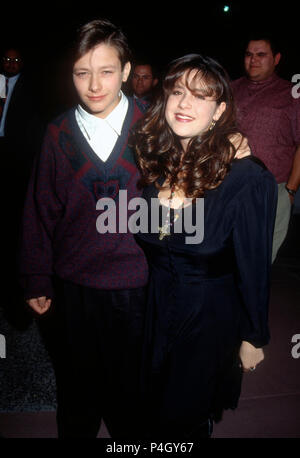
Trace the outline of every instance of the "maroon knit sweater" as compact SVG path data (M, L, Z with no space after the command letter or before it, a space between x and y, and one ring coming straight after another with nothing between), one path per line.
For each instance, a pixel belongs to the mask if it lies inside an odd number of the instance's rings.
M36 162L30 182L25 205L20 257L21 280L25 291L25 299L42 296L53 297L52 279L53 275L86 286L99 289L126 289L144 286L147 281L147 267L143 252L137 245L131 232L101 234L97 231L96 222L101 212L96 209L96 202L103 197L113 198L116 204L117 215L119 210L119 190L127 190L127 200L141 195L136 186L139 175L132 150L128 145L128 138L130 130L143 113L134 100L130 98L128 110L120 136L108 160L104 162L96 155L82 134L76 122L74 108L62 115L48 126L41 154Z

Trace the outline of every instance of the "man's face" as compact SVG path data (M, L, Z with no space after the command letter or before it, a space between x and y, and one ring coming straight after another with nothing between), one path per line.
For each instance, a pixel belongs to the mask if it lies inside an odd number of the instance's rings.
M246 50L244 60L244 64L246 73L249 79L253 81L263 81L267 79L274 73L276 65L278 64L281 56L279 52L274 56L271 48L269 43L263 40L250 41Z
M18 50L12 49L5 51L3 58L3 69L6 76L11 77L17 75L21 71L23 64L23 62L20 54Z
M101 43L75 62L73 69L73 81L77 92L82 103L90 113L100 118L106 118L118 104L120 99L120 90L123 82L127 80L130 70L130 64L128 61L122 70L120 59L116 48L107 44Z
M137 97L142 97L151 91L151 90L156 84L157 80L153 78L152 70L150 65L137 65L134 70L132 78L132 86L134 93Z

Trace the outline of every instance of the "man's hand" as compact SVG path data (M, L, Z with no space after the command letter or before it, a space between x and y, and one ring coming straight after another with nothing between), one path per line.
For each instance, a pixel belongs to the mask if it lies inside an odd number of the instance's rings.
M44 296L41 297L30 299L26 301L29 306L36 312L41 315L48 311L48 310L50 307L51 303L51 299L49 297L48 299Z
M235 158L239 158L238 159L251 155L251 151L248 142L247 138L242 136L240 133L238 133L229 137L230 142L233 144L237 151L236 152Z

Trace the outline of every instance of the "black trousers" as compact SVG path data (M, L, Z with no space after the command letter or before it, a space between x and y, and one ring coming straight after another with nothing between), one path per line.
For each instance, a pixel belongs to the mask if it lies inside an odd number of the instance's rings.
M55 302L56 313L59 323L56 336L52 342L56 350L52 351L57 379L57 424L59 437L97 437L102 417L111 435L114 438L139 438L140 414L139 380L144 322L144 314L146 293L145 288L126 290L98 290L59 280L56 285L57 296Z

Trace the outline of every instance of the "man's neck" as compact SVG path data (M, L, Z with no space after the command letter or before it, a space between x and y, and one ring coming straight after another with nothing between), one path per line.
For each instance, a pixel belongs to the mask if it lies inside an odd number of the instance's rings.
M273 81L276 77L277 75L274 73L273 73L266 78L257 80L256 79L252 79L248 76L246 74L246 77L250 83L256 85L254 84L260 85L267 84L269 82Z

